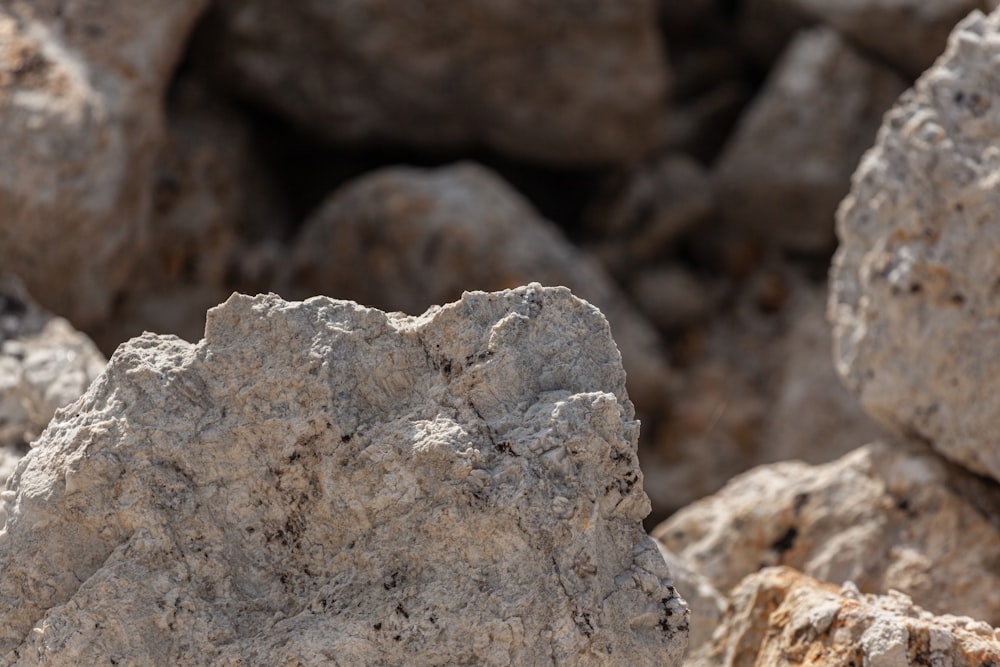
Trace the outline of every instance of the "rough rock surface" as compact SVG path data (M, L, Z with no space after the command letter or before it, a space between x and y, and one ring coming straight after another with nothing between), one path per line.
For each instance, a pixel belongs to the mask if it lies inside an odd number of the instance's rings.
M87 336L73 329L66 320L53 316L36 305L18 280L0 277L0 449L23 449L41 433L58 408L65 406L79 398L104 368L105 360ZM0 472L0 488L7 476Z
M853 42L913 76L917 76L931 65L944 49L949 32L960 20L975 9L987 9L996 5L996 0L935 0L931 3L924 0L784 0L800 11L825 22Z
M497 293L466 293L460 301L416 317L385 313L321 296L293 304L273 296L235 296L209 313L205 337L198 345L149 333L120 347L101 376L71 412L62 412L19 465L4 497L10 513L0 545L0 663L24 665L131 664L409 664L678 664L686 643L687 614L660 553L639 523L649 510L636 457L637 424L625 392L624 373L606 321L597 309L562 289L535 285Z
M824 251L834 246L834 217L838 203L847 192L849 177L866 148L872 145L882 114L905 88L907 83L890 70L863 58L829 28L803 31L786 50L751 109L742 116L739 127L727 144L714 174L719 205L728 224L756 232L786 248L799 251Z
M745 579L733 593L724 621L712 643L685 663L686 667L799 667L803 666L908 667L983 667L1000 663L1000 632L985 623L966 617L947 615L936 616L915 605L907 596L895 592L885 596L863 595L851 584L840 587L822 583L789 568L768 568Z
M286 291L298 297L322 293L387 309L419 314L432 304L454 300L466 289L499 290L534 281L552 285L565 285L601 309L610 322L628 374L630 397L645 415L662 409L669 373L657 332L626 298L596 261L590 260L565 239L555 225L541 218L526 200L490 170L469 162L438 169L387 168L354 180L332 195L308 221L294 243L292 288Z
M426 148L481 144L517 156L562 164L627 161L655 147L660 137L667 79L653 0L630 0L608 4L515 2L494 0L458 3L442 0L414 4L402 13L395 2L360 0L348 3L288 3L275 0L254 0L240 3L217 3L216 29L206 40L224 83L234 85L306 127L336 141L402 141Z
M726 599L705 576L687 566L681 559L657 542L660 551L670 570L676 589L686 602L689 612L689 637L688 650L689 654L711 639L713 632L720 622L726 607Z
M654 530L653 535L693 569L705 576L722 592L762 566L787 565L834 584L853 580L863 592L884 593L894 588L911 596L918 604L937 613L958 613L1000 625L1000 530L986 516L1000 517L1000 502L996 490L929 451L875 442L826 465L813 466L791 461L761 467L734 478L721 492L686 507Z
M839 372L871 415L902 432L930 441L938 451L975 471L1000 480L1000 448L994 435L1000 427L1000 293L995 276L1000 244L1000 227L996 223L1000 152L995 142L1000 130L1000 117L991 110L1000 102L1000 69L994 66L1000 55L1000 11L987 17L976 11L960 24L950 38L947 51L886 116L877 144L865 157L854 176L852 190L838 212L839 247L831 274L830 318L834 326L836 364Z
M162 131L161 97L191 27L207 0L184 0L166 3L117 3L112 10L104 3L81 0L11 0L0 5L0 212L0 268L21 277L41 304L83 327L102 321L117 291L127 280L137 251L141 246L150 203L152 166Z

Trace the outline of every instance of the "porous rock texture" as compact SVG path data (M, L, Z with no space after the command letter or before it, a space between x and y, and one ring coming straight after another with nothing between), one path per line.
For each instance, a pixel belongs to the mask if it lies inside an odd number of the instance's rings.
M432 304L457 299L465 289L497 290L533 282L566 286L601 309L608 319L628 373L630 397L645 417L660 412L666 395L669 369L657 331L634 307L596 261L588 258L572 245L554 224L542 218L528 201L492 171L471 162L434 169L384 168L350 182L335 192L307 221L293 244L291 286L281 291L300 298L313 294L329 294L390 310L419 314Z
M988 518L1000 516L1000 498L995 488L924 448L879 442L865 446L831 463L814 467L794 460L759 467L735 478L721 492L684 508L655 529L652 534L689 567L707 577L718 590L727 591L747 575L766 565L788 565L822 580L839 584L851 580L864 592L885 594L892 588L910 595L919 605L937 613L957 613L1000 625L1000 528Z
M58 408L65 406L79 398L103 369L106 361L88 337L74 329L65 319L56 317L41 308L33 301L20 281L10 276L0 277L0 450L5 450L9 458L21 451L41 433ZM6 478L0 463L0 488Z
M800 32L772 71L763 90L740 121L716 167L714 178L722 214L728 224L755 232L790 250L822 252L834 247L834 218L838 203L847 192L849 176L876 135L882 112L906 89L906 82L890 69L864 58L831 29L823 28Z
M514 156L559 164L628 161L655 147L660 137L668 76L657 29L655 0L625 0L613 3L538 3L522 0L431 1L408 5L406 12L386 0L320 3L253 0L239 3L216 3L214 30L206 30L205 44L223 82L261 101L310 130L338 142L403 142L426 148L484 145Z
M875 147L867 153L854 176L851 192L838 211L839 248L832 267L829 315L834 327L836 368L870 414L901 432L927 440L943 454L977 472L1000 479L1000 450L995 435L1000 426L1000 293L995 276L1000 244L1000 226L996 222L1000 151L995 142L1000 130L1000 117L992 111L1000 101L1000 71L995 65L1000 56L1000 11L987 17L976 11L956 27L946 52L886 116Z
M21 277L39 303L84 328L105 318L117 291L128 279L130 269L143 242L152 188L152 166L162 133L161 97L194 22L207 0L182 0L166 3L105 3L89 0L12 0L0 4L0 157L0 212L0 268Z
M967 617L931 614L913 603L908 597L897 592L882 596L861 594L851 583L840 587L817 581L790 568L768 568L746 578L732 594L724 620L713 641L686 662L686 667L800 667L804 666L905 667L983 667L1000 663L1000 632L987 624Z
M103 374L71 412L62 412L19 465L5 496L10 515L0 544L0 664L137 664L547 665L678 664L686 643L687 613L660 554L639 523L649 510L636 457L637 424L627 397L619 355L601 312L564 289L535 285L497 293L466 293L460 301L413 318L318 296L303 303L237 295L209 313L204 339L195 346L170 336L145 335L120 346Z

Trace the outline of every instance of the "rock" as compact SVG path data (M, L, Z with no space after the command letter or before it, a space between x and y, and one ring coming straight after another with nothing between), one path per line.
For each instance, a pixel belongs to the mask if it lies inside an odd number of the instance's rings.
M834 216L839 200L847 193L850 174L874 138L882 114L906 87L906 82L890 70L863 58L829 28L803 31L790 46L770 74L762 92L742 118L717 165L714 180L722 213L728 225L748 229L789 250L821 253L831 249L834 243Z
M111 10L103 4L78 0L15 0L0 7L0 149L0 209L5 219L0 227L0 264L5 272L19 275L42 305L84 327L100 322L108 313L117 289L125 285L144 238L152 186L152 167L162 132L161 97L190 30L207 0L186 0L161 4L123 3Z
M822 583L787 567L768 568L746 578L733 593L724 621L712 644L685 663L687 667L751 667L758 665L789 667L804 665L847 665L881 667L982 667L1000 662L1000 632L986 624L966 617L946 615L936 616L915 605L908 597L896 591L885 596L863 595L851 583L840 587Z
M89 330L102 349L112 352L118 344L147 330L177 335L189 341L197 341L204 330L206 310L226 299L232 292L228 284L238 260L247 253L245 236L269 226L279 226L290 217L280 206L274 185L267 179L262 157L256 153L247 119L210 89L207 83L190 74L173 83L167 99L167 122L165 138L153 170L153 205L149 223L149 242L127 285L122 288L111 316Z
M830 334L823 315L825 288L810 281L800 268L771 259L740 280L740 288L718 300L728 307L685 331L686 349L674 349L676 386L667 404L671 408L642 463L648 478L647 489L656 511L670 513L721 488L731 477L759 464L792 458L815 463L827 462L884 433L862 410L856 398L839 383L830 353ZM640 307L648 307L646 297L636 294Z
M352 144L398 142L429 149L482 145L512 156L562 165L629 161L656 147L660 138L668 74L657 29L655 0L630 0L607 5L553 3L542 7L526 2L424 2L402 13L394 3L366 0L345 4L288 3L272 0L216 4L215 28L203 40L221 83L232 86L327 139Z
M1000 479L1000 449L992 435L1000 426L1000 298L993 277L1000 240L994 220L997 207L995 182L1000 176L1000 153L995 146L1000 120L990 109L1000 98L990 92L1000 89L1000 71L991 65L1000 55L1000 11L986 17L977 11L957 26L946 52L887 115L875 147L866 155L854 176L851 191L838 212L838 232L841 242L832 267L829 316L833 324L837 370L872 416L897 430L931 442L938 451L974 471Z
M295 241L292 253L294 272L287 292L297 297L324 293L387 309L419 314L432 304L456 299L466 289L500 290L533 281L554 285L565 285L601 309L609 319L629 377L629 395L644 414L656 414L662 409L669 372L656 331L632 306L598 264L580 253L553 224L541 218L528 202L491 171L469 162L439 169L385 168L360 177L333 193L304 226Z
M10 512L0 543L0 653L3 664L250 664L582 664L678 664L686 643L687 615L660 554L639 523L649 510L636 457L637 428L617 350L601 312L562 289L535 285L497 293L472 293L418 317L385 313L321 296L293 304L274 296L235 296L209 313L204 340L194 346L174 337L146 334L119 347L103 374L72 410L60 413L16 470L5 496Z
M621 169L607 181L586 212L587 224L592 234L600 239L597 254L616 276L632 274L637 265L647 264L666 255L681 235L706 221L715 211L710 182L705 169L688 157L678 154L668 154L638 165Z
M805 13L824 22L841 33L844 37L915 77L929 67L944 49L948 35L957 22L975 9L985 9L996 5L995 0L937 0L933 2L918 0L783 0Z
M926 450L881 442L867 445L831 463L815 467L793 460L761 467L734 478L721 492L686 507L655 529L652 534L694 570L707 577L717 589L725 591L763 566L788 565L819 579L839 584L852 580L863 592L884 594L893 589L909 594L919 605L934 612L968 615L996 625L1000 622L1000 531L987 517L1000 517L1000 497L975 477Z
M28 444L42 432L58 408L68 405L79 398L104 368L105 360L87 336L73 329L65 319L53 316L33 302L21 283L11 277L0 278L0 453L0 487L10 473L3 461L19 457Z
M629 285L629 292L636 302L641 312L662 330L675 330L707 319L717 312L723 293L720 285L711 279L695 277L691 272L678 265L662 265L634 272L634 276Z
M683 561L664 547L660 542L656 543L670 570L676 589L686 602L689 612L689 633L688 654L692 653L699 647L710 640L715 629L719 625L726 607L726 600L706 577L688 567Z

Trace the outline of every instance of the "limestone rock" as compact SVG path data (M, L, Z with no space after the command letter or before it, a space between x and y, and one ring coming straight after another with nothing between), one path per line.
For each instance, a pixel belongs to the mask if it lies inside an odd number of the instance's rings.
M943 51L949 33L958 21L974 10L995 6L995 0L936 0L930 3L923 0L784 0L802 12L823 21L849 39L915 77L928 68Z
M996 146L1000 117L990 111L1000 100L1000 71L992 65L1000 56L1000 11L987 17L975 11L954 30L946 53L887 114L877 142L854 174L852 189L838 212L839 247L832 270L829 316L833 323L837 369L871 415L900 431L929 441L940 452L972 470L1000 480L1000 449L993 434L1000 428L1000 297L994 276L1000 245L1000 227L994 224L998 202L995 183L1000 176L1000 151Z
M689 639L688 650L689 654L711 639L713 632L720 622L726 607L726 600L705 576L687 566L681 559L657 542L661 554L668 565L678 593L685 599L689 612Z
M815 577L838 584L853 580L863 592L885 593L894 588L911 596L919 605L937 613L958 613L1000 625L1000 531L986 516L1000 517L1000 499L975 477L926 450L875 442L826 465L814 466L792 461L763 466L734 478L720 493L687 506L652 532L671 551L724 592L761 566L788 565Z
M429 149L480 144L515 156L559 164L627 161L655 147L660 138L667 77L656 21L656 0L630 0L612 3L538 3L489 0L458 3L442 0L419 3L401 12L395 2L360 0L349 3L315 3L256 0L238 3L216 3L215 29L204 40L222 82L258 99L313 132L338 142L401 142Z
M125 284L144 238L152 185L152 165L162 132L161 96L191 28L207 0L184 0L166 3L117 3L113 7L85 0L12 0L0 6L0 212L0 264L5 272L19 275L41 304L85 328L105 317L117 290Z
M0 280L0 451L6 451L9 458L14 457L42 432L58 408L65 406L79 398L104 368L105 360L87 336L73 329L65 319L52 316L35 304L19 281L6 277ZM0 489L9 473L0 461Z
M864 150L872 144L882 114L905 88L907 83L890 70L863 58L829 28L803 31L788 48L771 73L762 92L742 118L716 167L715 180L718 200L727 223L735 227L746 228L792 250L822 252L834 247L834 216L839 200L847 193L849 178Z
M71 411L60 413L16 471L5 495L9 516L0 545L0 663L17 665L140 664L204 665L271 664L483 664L678 664L686 643L687 615L662 557L639 523L649 510L636 457L638 426L626 393L620 358L602 314L567 291L535 285L497 293L466 293L460 301L415 317L381 312L323 296L292 304L274 296L235 296L209 313L204 339L195 346L170 336L145 335L120 346L103 374Z
M636 311L600 266L573 247L553 224L541 218L531 205L493 172L469 162L437 169L387 168L366 175L337 190L305 224L294 244L292 263L295 271L288 292L297 297L320 293L349 299L387 309L419 314L430 305L455 299L466 289L500 290L533 281L566 286L603 310L609 321L628 373L630 397L645 415L662 409L669 373L657 331Z
M1000 632L986 624L966 617L947 615L936 616L915 605L908 597L897 592L885 596L863 595L851 583L840 587L822 583L789 568L766 568L746 578L732 594L729 608L713 643L684 664L688 667L796 667L804 665L847 665L881 667L982 667L1000 662Z

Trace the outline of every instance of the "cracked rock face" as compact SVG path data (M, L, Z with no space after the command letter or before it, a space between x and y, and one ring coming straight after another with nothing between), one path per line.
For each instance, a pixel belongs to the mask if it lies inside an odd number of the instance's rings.
M3 499L10 513L0 544L0 664L220 664L485 664L658 664L677 665L686 645L687 613L657 548L639 524L649 510L636 457L637 430L619 356L601 312L562 289L533 285L499 293L466 293L460 301L415 317L381 312L323 296L292 304L274 296L235 296L209 313L205 338L197 345L149 333L118 348L107 369L71 412L60 413L17 469Z
M947 51L885 117L877 142L854 173L852 189L838 211L838 233L841 243L832 268L829 317L834 326L836 368L870 414L899 431L929 441L941 453L976 472L1000 479L1000 452L995 435L1000 425L1000 284L995 280L1000 234L996 216L1000 155L996 140L1000 130L999 101L1000 11L987 16L975 11L952 32Z

